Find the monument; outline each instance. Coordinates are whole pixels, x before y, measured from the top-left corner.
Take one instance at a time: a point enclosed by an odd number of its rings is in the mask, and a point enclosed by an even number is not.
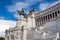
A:
[[[16,27],[12,28],[9,28],[9,30],[6,30],[5,36],[5,40],[58,40],[59,37],[60,39],[60,3],[59,3],[55,5],[50,8],[47,9],[43,11],[38,13],[33,10],[32,11],[30,10],[29,14],[24,13],[23,8],[22,11],[18,11],[18,12],[20,16],[17,20],[17,24]]]

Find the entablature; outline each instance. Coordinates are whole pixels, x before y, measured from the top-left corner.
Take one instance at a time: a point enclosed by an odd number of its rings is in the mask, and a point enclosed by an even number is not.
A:
[[[54,12],[59,10],[60,12],[60,3],[56,4],[58,5],[54,5],[54,6],[47,9],[43,11],[41,11],[41,12],[36,14],[35,17],[35,18],[45,16]]]

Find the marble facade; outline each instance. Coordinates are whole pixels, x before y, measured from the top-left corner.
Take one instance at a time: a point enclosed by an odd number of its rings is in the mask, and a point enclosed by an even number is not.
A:
[[[6,40],[57,40],[60,36],[60,3],[59,3],[55,5],[50,8],[47,9],[41,12],[37,13],[35,12],[29,13],[27,17],[25,18],[23,18],[19,17],[17,21],[17,24],[15,28],[11,28],[8,30],[6,30],[5,39]]]

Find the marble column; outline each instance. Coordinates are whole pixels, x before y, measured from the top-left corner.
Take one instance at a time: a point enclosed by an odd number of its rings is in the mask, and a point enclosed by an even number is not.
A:
[[[39,26],[39,17],[38,19],[38,28]]]
[[[42,24],[42,17],[41,19],[41,26]]]
[[[47,16],[47,22],[48,20],[48,14]]]
[[[47,16],[45,16],[45,22],[47,22]]]
[[[53,19],[53,14],[51,14],[52,18],[50,19]]]
[[[44,25],[45,23],[45,16],[44,18]]]
[[[41,19],[41,26],[42,24],[42,17]]]
[[[37,19],[35,19],[36,27],[37,25]]]
[[[51,14],[51,21],[53,18],[53,14]]]
[[[52,14],[53,16],[54,19],[54,13]]]
[[[42,16],[42,26],[44,23],[44,18]]]
[[[37,20],[37,28],[38,26],[38,18]]]
[[[47,19],[48,19],[49,22],[49,14]]]
[[[38,26],[38,18],[37,20],[36,24],[37,22],[37,28]]]
[[[50,14],[50,22],[52,18],[52,14]]]
[[[59,15],[60,13],[59,9],[58,11],[57,11]]]
[[[55,12],[55,16],[56,18],[58,13],[56,12]]]
[[[46,16],[45,18],[45,23],[46,21]]]
[[[40,17],[39,19],[39,28],[40,26]]]
[[[43,16],[43,25],[45,22],[45,20]]]
[[[51,18],[50,17],[50,13],[49,16],[49,22]]]
[[[56,15],[54,12],[54,17],[55,19]]]
[[[41,17],[40,19],[40,27],[41,25]]]
[[[37,19],[35,19],[36,27],[37,25]]]

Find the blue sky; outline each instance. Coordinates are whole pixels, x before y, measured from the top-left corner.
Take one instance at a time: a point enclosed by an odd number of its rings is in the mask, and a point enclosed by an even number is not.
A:
[[[18,18],[18,14],[16,10],[21,10],[23,8],[26,13],[28,13],[30,9],[35,8],[36,12],[39,12],[44,10],[60,2],[60,0],[0,0],[0,34],[2,34],[3,32],[3,35],[5,30],[15,26],[16,24],[16,19]]]

